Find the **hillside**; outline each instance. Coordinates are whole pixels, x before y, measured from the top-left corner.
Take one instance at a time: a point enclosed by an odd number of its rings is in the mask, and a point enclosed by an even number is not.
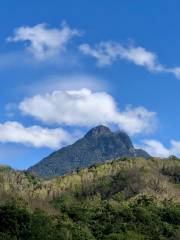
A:
[[[60,177],[56,177],[49,180],[43,180],[36,177],[28,172],[15,171],[9,167],[0,167],[0,192],[1,190],[0,200],[3,201],[3,196],[16,196],[19,198],[23,199],[31,206],[33,199],[37,200],[50,201],[58,197],[64,193],[69,193],[80,196],[91,196],[100,192],[103,198],[109,198],[121,191],[125,198],[130,198],[138,194],[145,194],[147,193],[155,196],[161,199],[172,199],[175,201],[180,201],[180,190],[179,186],[180,182],[180,160],[175,158],[173,159],[161,159],[151,158],[147,160],[142,158],[123,158],[123,159],[111,161],[101,164],[97,164],[90,167],[82,169],[76,172]]]
[[[41,177],[51,177],[63,175],[82,168],[90,166],[94,164],[103,162],[106,160],[111,160],[123,157],[144,157],[146,158],[150,156],[144,151],[140,149],[135,149],[129,137],[126,133],[122,132],[113,132],[108,128],[104,126],[97,126],[89,131],[84,137],[76,142],[72,145],[63,148],[53,153],[49,156],[45,158],[37,164],[31,167],[29,171],[34,173]]]
[[[4,166],[0,167],[0,239],[19,239],[36,240],[40,239],[54,240],[58,239],[67,240],[117,240],[121,239],[136,240],[160,240],[164,239],[178,240],[180,235],[180,160],[174,157],[167,159],[159,159],[151,158],[147,160],[140,158],[126,158],[92,166],[78,171],[71,174],[49,180],[41,180],[27,172],[20,172]]]

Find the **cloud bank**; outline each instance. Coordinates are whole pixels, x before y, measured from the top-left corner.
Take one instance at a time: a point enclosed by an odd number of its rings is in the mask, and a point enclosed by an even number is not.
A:
[[[151,140],[145,140],[143,141],[141,146],[140,147],[144,149],[146,151],[152,156],[159,157],[167,157],[171,155],[173,155],[180,156],[180,141],[171,140],[169,148],[165,147],[161,142],[153,139],[149,139]]]
[[[119,128],[123,129],[130,134],[147,133],[152,132],[156,125],[156,114],[147,110],[146,108],[142,107],[135,107],[137,108],[129,107],[124,110],[126,111],[119,111],[116,103],[112,96],[104,92],[93,92],[88,89],[82,89],[78,90],[65,91],[67,90],[55,91],[42,95],[36,95],[30,98],[26,98],[19,104],[19,108],[24,114],[32,116],[46,123],[55,124],[60,124],[75,126],[94,126],[100,124],[114,124],[119,126]]]
[[[36,125],[29,127],[24,127],[21,123],[9,121],[10,122],[1,123],[0,126],[0,142],[3,143],[18,143],[38,148],[42,147],[46,147],[54,149],[61,147],[65,144],[69,144],[73,141],[73,137],[67,132],[61,128],[52,129],[44,128],[41,127]]]

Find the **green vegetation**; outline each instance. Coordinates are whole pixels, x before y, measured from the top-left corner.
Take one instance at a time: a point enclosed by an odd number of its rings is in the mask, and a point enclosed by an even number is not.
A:
[[[131,200],[123,200],[117,196],[108,200],[101,200],[100,194],[80,201],[76,198],[69,195],[64,195],[60,197],[53,203],[56,207],[59,213],[51,216],[46,213],[39,210],[31,211],[14,204],[6,205],[2,205],[0,208],[0,239],[46,240],[54,240],[58,239],[67,240],[93,240],[98,239],[107,240],[126,239],[130,240],[135,239],[139,240],[144,239],[173,239],[179,239],[180,235],[180,204],[174,203],[170,201],[164,201],[160,202],[153,198],[143,195]]]
[[[180,160],[173,158],[163,160],[151,158],[147,160],[140,158],[136,159],[123,159],[102,164],[95,165],[89,168],[79,170],[69,175],[44,181],[26,172],[19,172],[6,167],[0,167],[0,239],[23,240],[54,240],[58,239],[63,240],[180,240],[180,197],[179,176]]]

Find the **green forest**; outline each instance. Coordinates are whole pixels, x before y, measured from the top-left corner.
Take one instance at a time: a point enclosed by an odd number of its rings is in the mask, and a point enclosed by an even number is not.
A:
[[[91,166],[90,168],[80,169],[68,175],[51,179],[41,179],[27,172],[16,171],[8,167],[4,166],[0,166],[0,239],[25,240],[62,240],[151,240],[176,240],[180,239],[180,160],[172,156],[168,159],[164,159],[150,158],[146,160],[142,158],[125,158]]]

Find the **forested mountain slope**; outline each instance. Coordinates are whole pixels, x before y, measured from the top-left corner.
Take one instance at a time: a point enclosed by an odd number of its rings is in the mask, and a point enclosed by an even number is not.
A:
[[[0,239],[10,240],[41,240],[105,240],[179,240],[180,234],[180,160],[174,157],[167,159],[159,159],[151,158],[147,159],[139,158],[126,158],[92,166],[64,176],[54,178],[50,180],[41,180],[27,172],[20,172],[4,166],[0,166]]]
[[[142,194],[147,193],[154,195],[162,199],[169,199],[180,200],[180,190],[179,186],[180,180],[180,160],[175,158],[165,159],[161,159],[151,158],[147,160],[142,158],[123,158],[123,159],[111,161],[102,164],[98,164],[80,170],[64,176],[58,177],[48,180],[42,180],[27,172],[16,171],[8,167],[4,166],[0,167],[0,188],[1,194],[0,198],[3,202],[3,196],[10,195],[20,197],[31,204],[33,199],[42,199],[47,201],[52,200],[63,193],[69,193],[80,196],[91,196],[97,193],[101,194],[103,198],[108,198],[120,191],[126,198],[129,198],[140,193]]]

